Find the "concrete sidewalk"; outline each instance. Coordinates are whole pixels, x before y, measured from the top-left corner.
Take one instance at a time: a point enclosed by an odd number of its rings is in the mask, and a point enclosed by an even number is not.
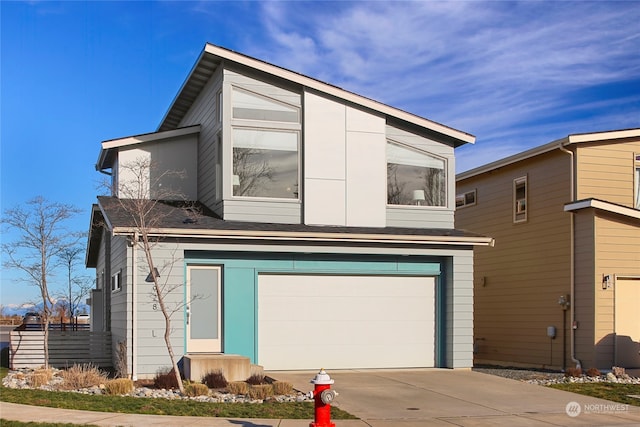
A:
[[[340,393],[335,405],[362,419],[353,421],[335,421],[337,427],[359,427],[486,426],[599,426],[640,425],[640,407],[624,405],[476,372],[438,369],[418,370],[345,370],[329,372],[335,382],[333,388]],[[0,417],[10,420],[64,422],[105,426],[204,426],[283,427],[308,427],[311,420],[231,419],[120,414],[65,410],[12,404],[0,402]],[[312,385],[308,382],[316,375],[315,371],[267,372],[269,376],[293,383],[294,387],[302,391],[312,390]]]

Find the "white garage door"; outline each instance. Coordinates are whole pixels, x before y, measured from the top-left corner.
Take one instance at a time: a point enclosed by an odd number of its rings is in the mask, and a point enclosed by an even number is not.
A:
[[[268,370],[368,368],[433,367],[435,358],[435,282],[434,277],[298,275],[260,275],[258,289],[258,363]]]

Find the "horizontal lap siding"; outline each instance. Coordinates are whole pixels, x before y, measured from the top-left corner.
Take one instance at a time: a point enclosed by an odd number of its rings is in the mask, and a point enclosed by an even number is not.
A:
[[[594,281],[595,285],[595,331],[594,343],[596,344],[594,364],[600,368],[608,368],[614,363],[614,346],[613,335],[615,331],[615,313],[614,294],[616,285],[614,275],[628,275],[633,276],[640,275],[640,220],[621,217],[610,213],[596,211],[595,220],[595,242],[596,264]],[[611,287],[603,290],[601,284],[603,275],[610,275],[611,281]]]
[[[595,198],[629,207],[633,207],[634,173],[634,154],[640,153],[640,140],[617,141],[604,143],[594,143],[579,145],[577,149],[577,168],[578,190],[577,199]]]
[[[557,337],[562,337],[562,311],[557,303],[559,295],[570,294],[570,215],[563,210],[564,204],[570,200],[570,157],[557,151],[458,182],[457,194],[476,190],[477,204],[457,209],[455,226],[495,238],[495,247],[479,247],[474,249],[475,317],[474,332],[477,352],[476,359],[480,361],[496,361],[543,366],[560,366],[562,362],[562,340],[554,340],[550,356],[550,340],[545,333],[548,326],[557,326]],[[527,175],[528,220],[523,223],[513,224],[513,179]]]
[[[129,253],[128,251],[127,238],[120,236],[113,236],[111,244],[111,275],[105,277],[105,292],[109,292],[111,296],[111,327],[113,348],[117,348],[117,344],[124,341],[127,348],[129,359],[132,344],[130,334],[127,333],[130,326],[130,315],[131,317],[130,302],[131,285],[133,278],[133,271],[128,261]],[[111,276],[116,273],[122,269],[122,277],[121,289],[117,291],[111,291]]]
[[[222,73],[218,71],[212,76],[180,123],[180,127],[199,124],[202,128],[199,137],[198,160],[198,200],[219,214],[214,208],[216,204],[216,185],[215,166],[218,161],[215,148],[216,136],[221,128],[221,124],[217,120],[218,115],[217,106],[217,93],[222,89]],[[188,171],[189,175],[197,171]]]

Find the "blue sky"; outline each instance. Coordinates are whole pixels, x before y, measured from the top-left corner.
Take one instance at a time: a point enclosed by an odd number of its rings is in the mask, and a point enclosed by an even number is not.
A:
[[[89,2],[0,2],[1,36],[1,116],[0,129],[1,207],[3,211],[38,195],[85,209],[71,226],[85,231],[102,176],[93,170],[102,140],[155,131],[206,41],[282,66],[475,135],[477,143],[457,149],[457,171],[462,171],[574,133],[640,127],[640,1],[557,2],[535,1],[362,2],[242,1]],[[16,283],[14,271],[1,272],[1,304],[18,304],[36,299],[36,288]],[[2,240],[8,242],[13,236],[4,234]],[[53,279],[65,282],[62,274]]]

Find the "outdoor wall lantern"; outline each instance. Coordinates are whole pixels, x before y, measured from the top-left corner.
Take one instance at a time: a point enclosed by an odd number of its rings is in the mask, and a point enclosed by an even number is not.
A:
[[[561,295],[558,301],[558,304],[561,305],[561,306],[563,310],[567,310],[568,309],[570,305],[570,301],[569,296]]]
[[[603,275],[602,284],[602,289],[605,290],[611,287],[611,276],[609,275]]]
[[[147,277],[146,276],[145,282],[152,283],[154,282],[154,278],[151,272],[150,271]],[[154,266],[154,269],[155,277],[158,278],[160,277],[158,270]]]

